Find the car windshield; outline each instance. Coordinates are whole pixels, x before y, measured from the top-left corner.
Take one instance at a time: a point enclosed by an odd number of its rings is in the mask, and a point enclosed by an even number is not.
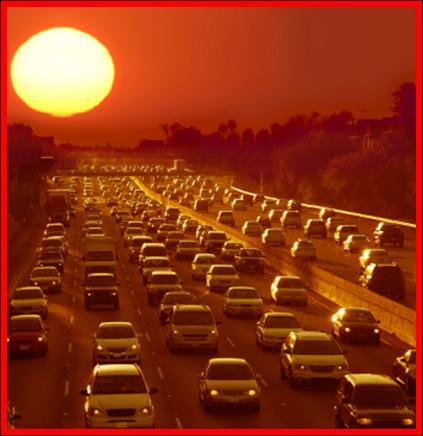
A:
[[[96,376],[92,390],[93,394],[105,394],[136,393],[146,393],[147,391],[145,384],[141,376],[135,375],[108,375],[106,376]]]
[[[366,311],[360,311],[356,310],[358,311],[348,311],[344,314],[343,319],[343,321],[350,322],[357,322],[370,323],[375,322],[375,319],[371,313]]]
[[[61,256],[59,252],[52,251],[50,252],[42,252],[40,256],[40,260],[62,260]]]
[[[274,230],[269,230],[267,231],[267,235],[270,236],[274,237],[277,236],[281,236],[282,232],[280,230],[276,230],[276,229]]]
[[[216,258],[214,257],[200,257],[195,260],[196,265],[197,264],[201,264],[210,265],[215,263],[216,262]]]
[[[59,247],[62,245],[62,241],[59,239],[44,239],[43,241],[42,239],[41,245],[44,247],[48,247],[52,246],[55,247]]]
[[[151,284],[167,284],[171,285],[175,284],[179,284],[179,280],[177,276],[178,275],[174,275],[168,274],[170,275],[152,275],[151,280]]]
[[[319,355],[327,355],[342,354],[342,352],[338,345],[332,340],[298,340],[295,344],[294,350],[294,354]]]
[[[144,251],[142,252],[143,256],[167,256],[167,251],[165,247],[150,247]]]
[[[231,298],[260,298],[256,290],[254,289],[243,288],[239,289],[235,289],[231,290],[228,297]]]
[[[355,242],[363,242],[368,241],[368,240],[367,236],[363,235],[353,235],[351,239]]]
[[[186,294],[180,294],[178,295],[169,295],[165,296],[162,300],[163,304],[177,304],[175,303],[184,304],[190,304],[194,303],[194,299],[192,295]]]
[[[387,385],[388,386],[378,385],[364,385],[362,386],[357,386],[354,393],[353,404],[378,407],[391,406],[403,406],[407,404],[407,399],[399,386]]]
[[[278,283],[278,288],[304,288],[304,286],[302,282],[299,278],[282,278]]]
[[[225,248],[228,249],[238,249],[242,248],[242,244],[240,243],[229,243],[225,245]]]
[[[58,277],[59,275],[58,271],[54,268],[47,268],[43,269],[39,268],[35,268],[31,273],[31,278],[46,277]]]
[[[12,299],[18,300],[21,299],[29,299],[42,298],[43,294],[41,290],[37,288],[32,288],[28,289],[16,290],[15,291],[12,295]]]
[[[40,331],[42,330],[42,326],[39,319],[37,318],[22,318],[18,319],[10,319],[9,322],[9,332],[26,331]]]
[[[251,370],[248,365],[242,364],[216,364],[210,366],[207,372],[207,379],[212,380],[250,380],[254,378],[253,374]]]
[[[151,238],[141,239],[143,238],[132,238],[130,246],[133,247],[141,247],[144,243],[149,242],[153,241],[152,240]]]
[[[193,241],[194,242],[180,242],[179,244],[179,248],[197,248],[198,246],[198,244],[197,243]]]
[[[87,286],[114,286],[116,283],[115,277],[112,275],[107,275],[91,276],[89,275],[87,279]]]
[[[261,257],[261,253],[259,250],[251,249],[243,249],[240,253],[242,257]]]
[[[135,332],[131,326],[121,326],[103,326],[99,328],[97,334],[97,338],[106,338],[110,339],[125,338],[135,338]]]
[[[126,229],[126,234],[138,234],[143,233],[143,228],[139,227],[130,227]]]
[[[208,235],[210,240],[221,240],[225,241],[226,239],[226,235],[224,234],[217,234],[211,233]]]
[[[86,260],[91,261],[103,260],[105,261],[110,260],[114,260],[114,255],[112,250],[97,250],[93,251],[89,250],[86,255]]]
[[[235,271],[233,267],[231,266],[217,266],[219,267],[214,267],[212,271],[212,274],[227,275],[234,275],[235,273]]]
[[[183,233],[177,233],[169,232],[168,237],[168,239],[180,240],[184,238],[185,237]]]
[[[170,266],[169,264],[169,260],[167,259],[153,259],[151,260],[146,260],[144,263],[144,267],[165,267]]]
[[[213,317],[211,313],[207,311],[179,311],[174,314],[173,323],[176,325],[213,325],[214,321]]]
[[[374,279],[378,280],[389,281],[396,281],[401,280],[404,278],[400,269],[396,267],[390,267],[388,266],[386,267],[375,268],[374,273]]]
[[[274,317],[268,317],[265,322],[265,327],[268,328],[299,328],[301,327],[298,321],[295,317],[291,316],[279,317],[280,316],[276,317],[272,316]]]

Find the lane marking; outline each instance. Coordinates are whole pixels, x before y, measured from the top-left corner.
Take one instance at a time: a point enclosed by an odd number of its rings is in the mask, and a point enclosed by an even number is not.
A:
[[[163,371],[162,370],[160,366],[157,366],[157,370],[160,378],[163,379],[164,377]]]
[[[151,342],[151,340],[150,336],[148,332],[147,333],[146,331],[145,336],[148,342]]]
[[[74,322],[74,316],[70,316],[70,324],[73,324]]]
[[[142,314],[142,312],[140,308],[137,309],[137,313],[140,317]]]
[[[234,347],[236,346],[232,340],[228,337],[226,337],[226,339],[231,346]]]
[[[131,288],[130,292],[133,297],[135,294],[133,290]]]
[[[66,379],[65,384],[64,396],[68,396],[69,394],[69,381],[67,380]]]
[[[123,264],[122,265],[123,270],[127,271],[126,270],[126,266],[127,265]]]
[[[75,303],[76,299],[76,297],[74,294],[72,297],[72,303]]]
[[[75,287],[77,285],[77,281],[78,280],[74,279],[73,284]]]
[[[129,282],[130,278],[129,274],[126,274],[126,280],[128,280]]]
[[[72,351],[72,344],[70,341],[68,344],[68,348],[67,349],[68,353],[71,353]]]
[[[175,419],[177,427],[179,428],[183,428],[181,420],[179,417],[176,417]]]

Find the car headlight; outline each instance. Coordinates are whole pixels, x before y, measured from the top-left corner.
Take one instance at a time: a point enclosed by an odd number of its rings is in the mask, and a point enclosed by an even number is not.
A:
[[[57,283],[58,282],[54,281],[53,280],[52,285],[56,285]]]
[[[11,337],[7,337],[7,343],[9,343],[11,339],[9,338]]]
[[[257,391],[255,389],[252,389],[248,390],[247,394],[250,396],[254,396],[257,395]]]
[[[340,370],[344,370],[347,369],[347,364],[344,363],[342,364],[337,365],[336,369],[340,371]]]
[[[172,329],[172,334],[175,335],[179,335],[180,333],[178,330],[174,329],[173,331]]]
[[[209,335],[215,336],[216,334],[217,336],[217,331],[218,330],[214,329],[210,331]]]
[[[150,415],[154,413],[154,409],[153,406],[147,406],[137,410],[137,415]]]
[[[91,297],[92,295],[91,291],[90,293],[89,291],[87,294],[88,297]]]
[[[97,416],[105,415],[104,414],[103,410],[100,409],[95,407],[89,407],[87,412],[90,417]]]
[[[304,370],[306,369],[306,365],[298,363],[297,363],[293,366],[297,369]]]
[[[371,425],[372,423],[372,419],[370,418],[358,418],[357,421],[358,424],[361,425]]]
[[[37,339],[38,341],[39,342],[44,342],[46,341],[46,337],[42,335],[40,335],[40,337],[39,335]]]
[[[352,330],[348,327],[345,327],[344,331],[348,333]]]
[[[100,345],[97,345],[96,349],[98,350],[96,351],[100,351],[104,350],[104,347],[103,346],[99,344]]]
[[[376,328],[373,330],[375,334],[379,334],[380,330]]]
[[[219,391],[215,389],[211,389],[209,392],[209,393],[211,396],[215,396],[219,395]]]
[[[414,425],[414,421],[415,422],[413,418],[404,418],[402,421],[404,426],[410,426]]]
[[[131,347],[131,350],[137,350],[139,346],[137,344],[133,344]]]

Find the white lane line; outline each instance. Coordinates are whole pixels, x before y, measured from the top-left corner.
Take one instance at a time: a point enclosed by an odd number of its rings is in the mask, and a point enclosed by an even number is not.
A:
[[[72,351],[72,344],[70,341],[68,344],[68,348],[67,349],[68,353],[71,353]]]
[[[75,287],[77,285],[77,281],[78,280],[74,279],[73,284]]]
[[[75,303],[76,299],[76,297],[74,294],[72,297],[72,303]]]
[[[122,267],[125,271],[126,269],[126,265],[124,264],[122,264]]]
[[[130,278],[130,277],[127,273],[126,276],[126,280],[128,280],[129,282]]]
[[[163,379],[164,377],[163,371],[162,370],[160,366],[157,366],[157,370],[160,378]]]
[[[178,416],[177,418],[175,418],[176,423],[177,427],[182,429],[183,428],[181,420]]]
[[[137,309],[137,313],[140,317],[142,314],[142,312],[140,308]]]
[[[65,384],[64,396],[68,396],[69,394],[69,381],[67,380],[66,379]]]
[[[135,294],[133,290],[132,291],[132,288],[130,292],[133,297]]]
[[[148,342],[151,342],[151,340],[150,336],[148,332],[147,333],[146,331],[145,336]]]
[[[234,347],[236,346],[232,340],[228,337],[226,337],[226,339],[231,346]]]
[[[70,316],[70,324],[73,324],[74,322],[74,316]]]

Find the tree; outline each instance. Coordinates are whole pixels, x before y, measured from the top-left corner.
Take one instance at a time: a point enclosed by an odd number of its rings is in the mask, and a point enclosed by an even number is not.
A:
[[[414,83],[404,83],[392,94],[393,102],[392,109],[395,121],[398,123],[400,129],[403,130],[406,136],[412,143],[415,147],[416,139],[416,88]]]

